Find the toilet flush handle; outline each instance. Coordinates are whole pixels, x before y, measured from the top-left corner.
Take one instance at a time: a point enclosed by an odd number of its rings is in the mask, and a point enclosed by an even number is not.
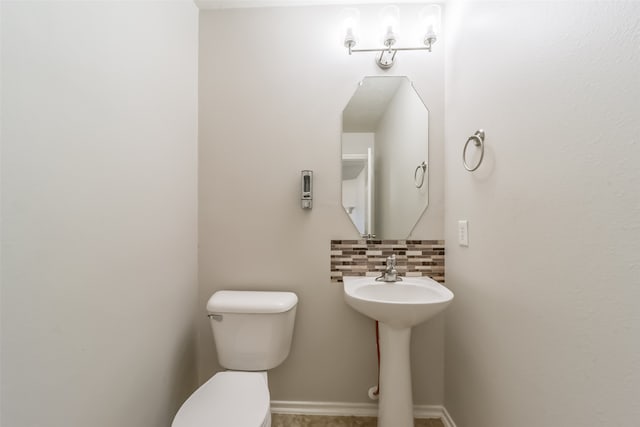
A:
[[[208,317],[211,319],[218,321],[222,321],[223,319],[223,315],[221,314],[208,314]]]

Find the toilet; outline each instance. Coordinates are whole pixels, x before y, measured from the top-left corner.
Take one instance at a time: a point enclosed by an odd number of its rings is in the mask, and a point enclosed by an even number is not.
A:
[[[216,347],[219,364],[227,370],[216,374],[194,392],[179,409],[172,423],[172,427],[271,427],[270,399],[267,371],[280,365],[288,356],[291,344],[298,298],[294,292],[235,291],[223,290],[213,294],[206,305]]]

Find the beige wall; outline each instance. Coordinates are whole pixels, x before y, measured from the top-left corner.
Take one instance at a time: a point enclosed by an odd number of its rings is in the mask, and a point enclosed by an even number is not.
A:
[[[8,427],[156,427],[169,425],[175,411],[195,385],[195,338],[193,320],[197,291],[197,9],[189,2],[1,2],[2,22],[2,358],[1,425]]]
[[[288,360],[269,374],[273,400],[365,402],[368,388],[376,382],[376,367],[374,323],[344,304],[341,285],[330,284],[329,240],[359,236],[341,206],[340,151],[341,113],[362,78],[367,75],[408,75],[430,110],[431,163],[430,207],[412,237],[438,239],[443,235],[443,43],[439,42],[431,55],[422,52],[400,53],[397,66],[385,73],[376,66],[372,54],[346,55],[338,28],[340,7],[300,7],[207,11],[200,11],[200,221],[199,378],[204,381],[218,369],[204,306],[209,296],[217,289],[283,289],[295,291],[300,298],[293,346]],[[415,330],[413,343],[414,387],[416,404],[441,404],[443,397],[443,325],[440,317]],[[300,209],[299,185],[301,169],[314,169],[314,207],[310,212]],[[378,7],[363,8],[363,19],[376,17]],[[407,17],[417,14],[418,6],[410,6],[403,10]]]
[[[447,248],[446,275],[456,298],[446,315],[446,406],[459,427],[594,426],[598,425],[637,426],[640,418],[640,309],[640,168],[640,79],[639,30],[640,2],[470,2],[450,13],[447,65],[446,236]],[[487,133],[487,159],[473,175],[463,169],[460,158],[465,139],[481,126]],[[456,226],[459,219],[469,219],[470,247],[456,246]]]

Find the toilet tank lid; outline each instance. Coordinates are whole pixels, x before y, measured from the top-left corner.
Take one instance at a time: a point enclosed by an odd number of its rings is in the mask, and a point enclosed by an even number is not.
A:
[[[257,314],[272,313],[281,313],[289,311],[296,306],[298,299],[296,294],[292,292],[264,291],[236,291],[222,290],[214,293],[207,302],[207,311],[210,313],[253,313]]]

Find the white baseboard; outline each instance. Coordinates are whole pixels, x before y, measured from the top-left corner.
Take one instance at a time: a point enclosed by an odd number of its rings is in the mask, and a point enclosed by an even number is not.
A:
[[[456,427],[456,425],[453,420],[451,416],[443,405],[442,409],[443,411],[443,415],[441,419],[442,420],[445,427]]]
[[[369,416],[373,417],[377,416],[377,411],[378,407],[376,403],[354,403],[332,402],[280,401],[271,401],[271,412],[277,414],[295,414],[310,415],[333,416]],[[437,418],[441,419],[445,427],[456,427],[450,415],[444,407],[440,405],[414,405],[414,418]]]

